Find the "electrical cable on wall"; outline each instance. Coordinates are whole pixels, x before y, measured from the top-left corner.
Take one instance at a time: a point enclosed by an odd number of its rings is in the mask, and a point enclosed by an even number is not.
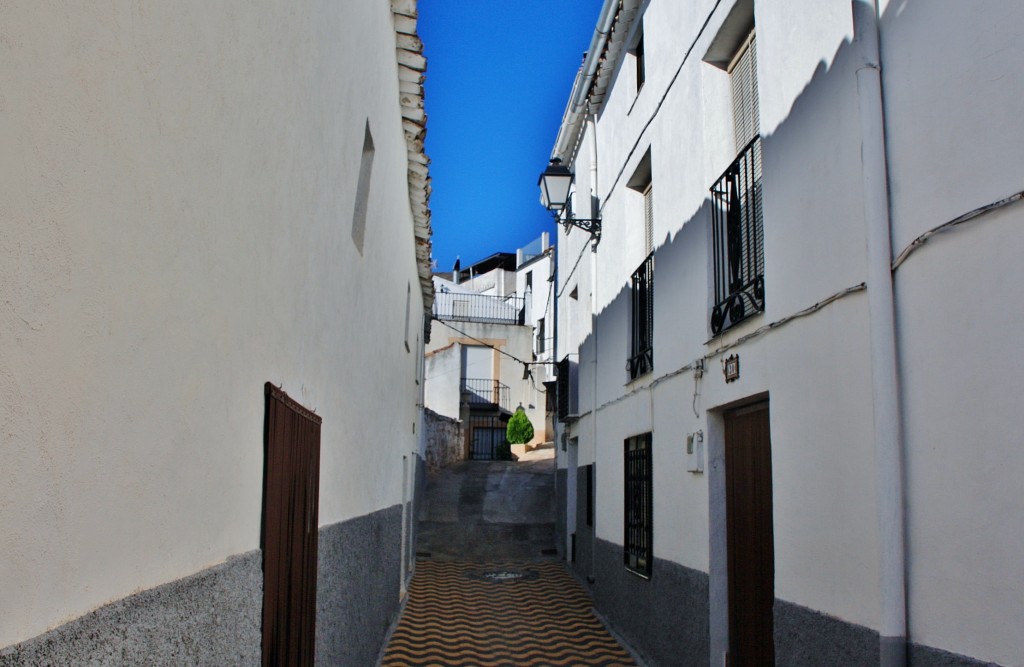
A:
[[[956,226],[972,220],[984,214],[1024,199],[1024,190],[997,201],[973,210],[938,226],[922,234],[916,238],[902,250],[892,263],[892,268],[894,272],[913,252],[926,243],[931,237],[943,232],[947,231]]]

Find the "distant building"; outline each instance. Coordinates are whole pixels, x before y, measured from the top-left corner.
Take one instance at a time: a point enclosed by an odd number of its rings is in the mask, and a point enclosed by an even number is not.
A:
[[[314,664],[337,665],[372,665],[396,612],[414,561],[412,503],[421,469],[422,351],[432,299],[427,160],[423,153],[422,57],[413,1],[320,3],[297,8],[280,3],[38,2],[0,5],[0,166],[4,182],[0,226],[0,665],[84,664],[193,665]]]
[[[466,458],[487,459],[500,456],[504,449],[505,423],[521,404],[534,426],[535,436],[530,447],[549,441],[546,397],[543,383],[553,378],[551,362],[552,347],[553,297],[551,277],[553,250],[546,234],[516,253],[497,253],[465,268],[458,265],[450,273],[434,273],[435,298],[431,334],[425,357],[425,405],[434,412],[465,421]]]
[[[596,253],[585,231],[559,229],[557,294],[559,379],[558,470],[566,556],[589,583],[598,609],[654,665],[903,665],[1024,665],[1024,502],[1019,485],[1024,476],[1024,361],[1015,346],[1023,324],[1024,164],[1020,158],[1024,3],[881,2],[880,17],[870,1],[606,0],[551,154],[575,173],[574,215],[603,225]]]

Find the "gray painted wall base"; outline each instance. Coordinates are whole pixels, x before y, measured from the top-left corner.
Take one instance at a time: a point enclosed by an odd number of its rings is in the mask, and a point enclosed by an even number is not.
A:
[[[29,665],[259,665],[261,656],[262,568],[261,551],[255,550],[229,559],[224,563],[179,580],[138,593],[109,604],[33,639],[0,650],[0,666]]]
[[[0,650],[0,667],[55,665],[259,665],[261,661],[261,637],[263,582],[261,551],[255,550],[229,559],[224,563],[179,580],[117,600],[40,636]],[[373,665],[399,607],[402,505],[319,529],[316,659],[318,665]]]
[[[1000,667],[996,663],[984,662],[938,649],[911,643],[908,647],[908,666],[913,667]]]
[[[875,667],[881,663],[881,653],[890,644],[875,631],[787,601],[776,599],[774,606],[776,665],[817,667],[826,664],[834,664],[852,667]],[[992,663],[987,663],[925,646],[910,644],[907,648],[907,667],[999,667]]]
[[[783,600],[776,599],[774,606],[774,634],[777,664],[782,665],[817,667],[823,664],[839,664],[857,667],[877,666],[879,662],[879,636],[876,632]]]
[[[380,511],[320,529],[319,540],[316,649],[316,664],[321,665],[373,665],[390,625],[399,608],[402,508],[400,504]]]
[[[628,572],[623,563],[623,547],[597,538],[594,542],[594,580],[591,590],[597,608],[624,639],[652,665],[709,665],[709,629],[708,574],[655,558],[650,581]]]

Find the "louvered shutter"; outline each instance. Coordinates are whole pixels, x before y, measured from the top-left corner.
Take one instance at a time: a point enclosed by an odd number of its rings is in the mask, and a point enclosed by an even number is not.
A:
[[[758,89],[756,69],[756,41],[753,32],[746,46],[738,54],[730,71],[733,107],[734,129],[737,154],[759,133],[759,116]]]

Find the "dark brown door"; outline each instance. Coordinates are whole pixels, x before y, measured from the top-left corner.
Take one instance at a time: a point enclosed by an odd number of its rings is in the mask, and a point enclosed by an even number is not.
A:
[[[262,629],[263,666],[284,666],[313,665],[315,645],[318,524],[319,451],[321,418],[301,406],[268,382],[265,387],[266,398],[264,439],[265,453],[263,522],[261,546],[264,560],[264,589]]]
[[[728,559],[729,633],[729,667],[761,667],[774,664],[773,617],[774,589],[774,562],[771,451],[768,402],[729,412],[725,416],[725,452]]]

